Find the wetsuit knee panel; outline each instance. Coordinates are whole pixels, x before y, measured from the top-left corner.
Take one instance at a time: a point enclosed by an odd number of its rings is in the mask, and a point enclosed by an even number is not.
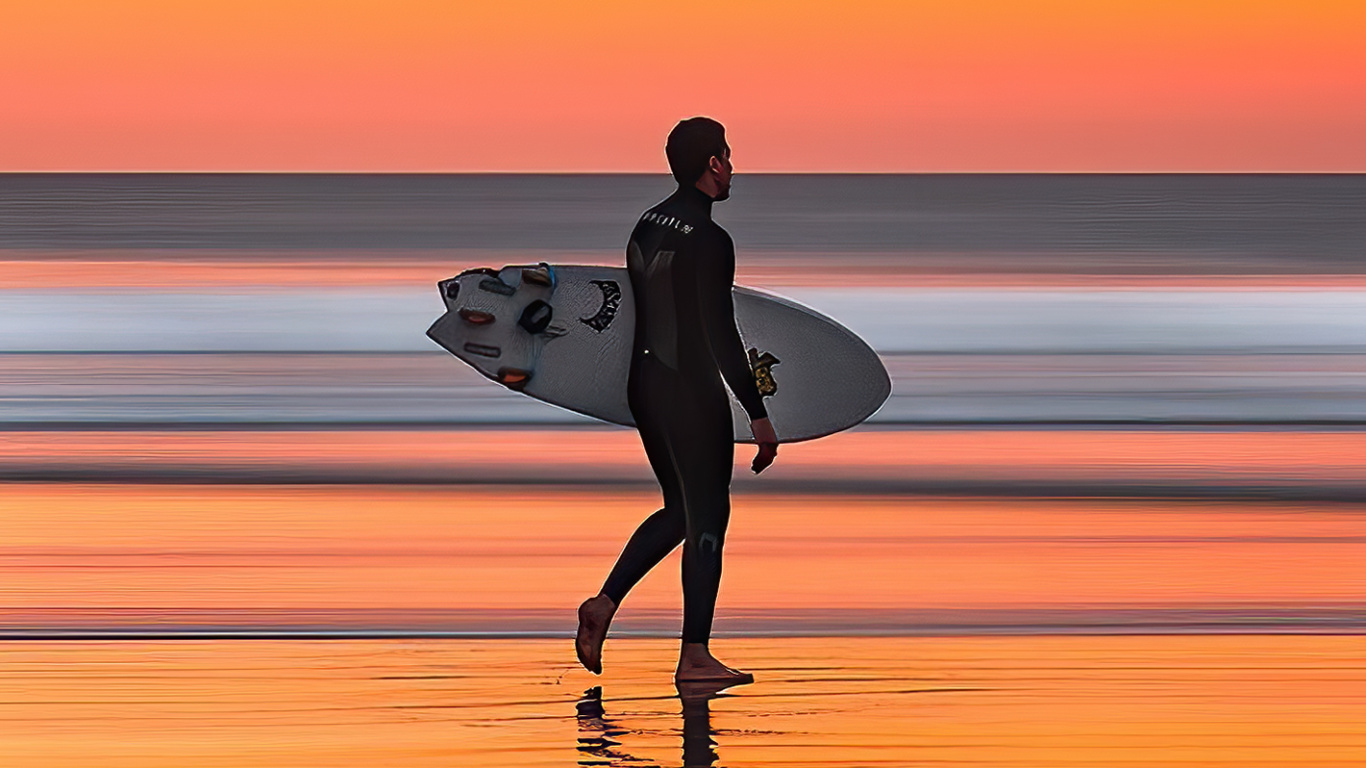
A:
[[[705,560],[714,558],[719,559],[724,546],[724,530],[708,530],[688,536],[685,541],[685,547],[691,550],[699,557]]]

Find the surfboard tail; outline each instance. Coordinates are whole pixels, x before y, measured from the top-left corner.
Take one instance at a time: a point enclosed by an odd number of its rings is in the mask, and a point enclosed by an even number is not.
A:
[[[453,355],[460,356],[460,352],[450,340],[456,337],[448,331],[451,322],[459,322],[453,318],[453,313],[445,312],[427,329],[426,335],[445,350]]]

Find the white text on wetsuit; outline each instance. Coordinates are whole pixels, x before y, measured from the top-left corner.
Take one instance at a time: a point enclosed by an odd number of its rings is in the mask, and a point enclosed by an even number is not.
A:
[[[647,212],[642,218],[647,221],[669,227],[686,234],[690,233],[693,229],[693,227],[684,223],[679,219],[652,212]]]

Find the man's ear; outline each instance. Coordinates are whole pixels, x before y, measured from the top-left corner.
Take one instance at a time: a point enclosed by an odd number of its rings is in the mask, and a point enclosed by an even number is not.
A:
[[[709,158],[708,164],[709,170],[719,175],[724,169],[721,159],[714,155]]]

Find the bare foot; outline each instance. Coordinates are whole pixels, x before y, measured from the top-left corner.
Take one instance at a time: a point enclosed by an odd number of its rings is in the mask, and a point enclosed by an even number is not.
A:
[[[584,667],[595,674],[601,674],[602,670],[601,661],[602,649],[609,626],[617,607],[611,599],[602,593],[581,603],[578,612],[579,623],[576,639],[576,651],[578,659]]]
[[[675,675],[675,680],[677,684],[704,683],[726,686],[753,683],[754,679],[752,674],[727,667],[715,658],[704,643],[685,643],[682,647],[679,663]]]

